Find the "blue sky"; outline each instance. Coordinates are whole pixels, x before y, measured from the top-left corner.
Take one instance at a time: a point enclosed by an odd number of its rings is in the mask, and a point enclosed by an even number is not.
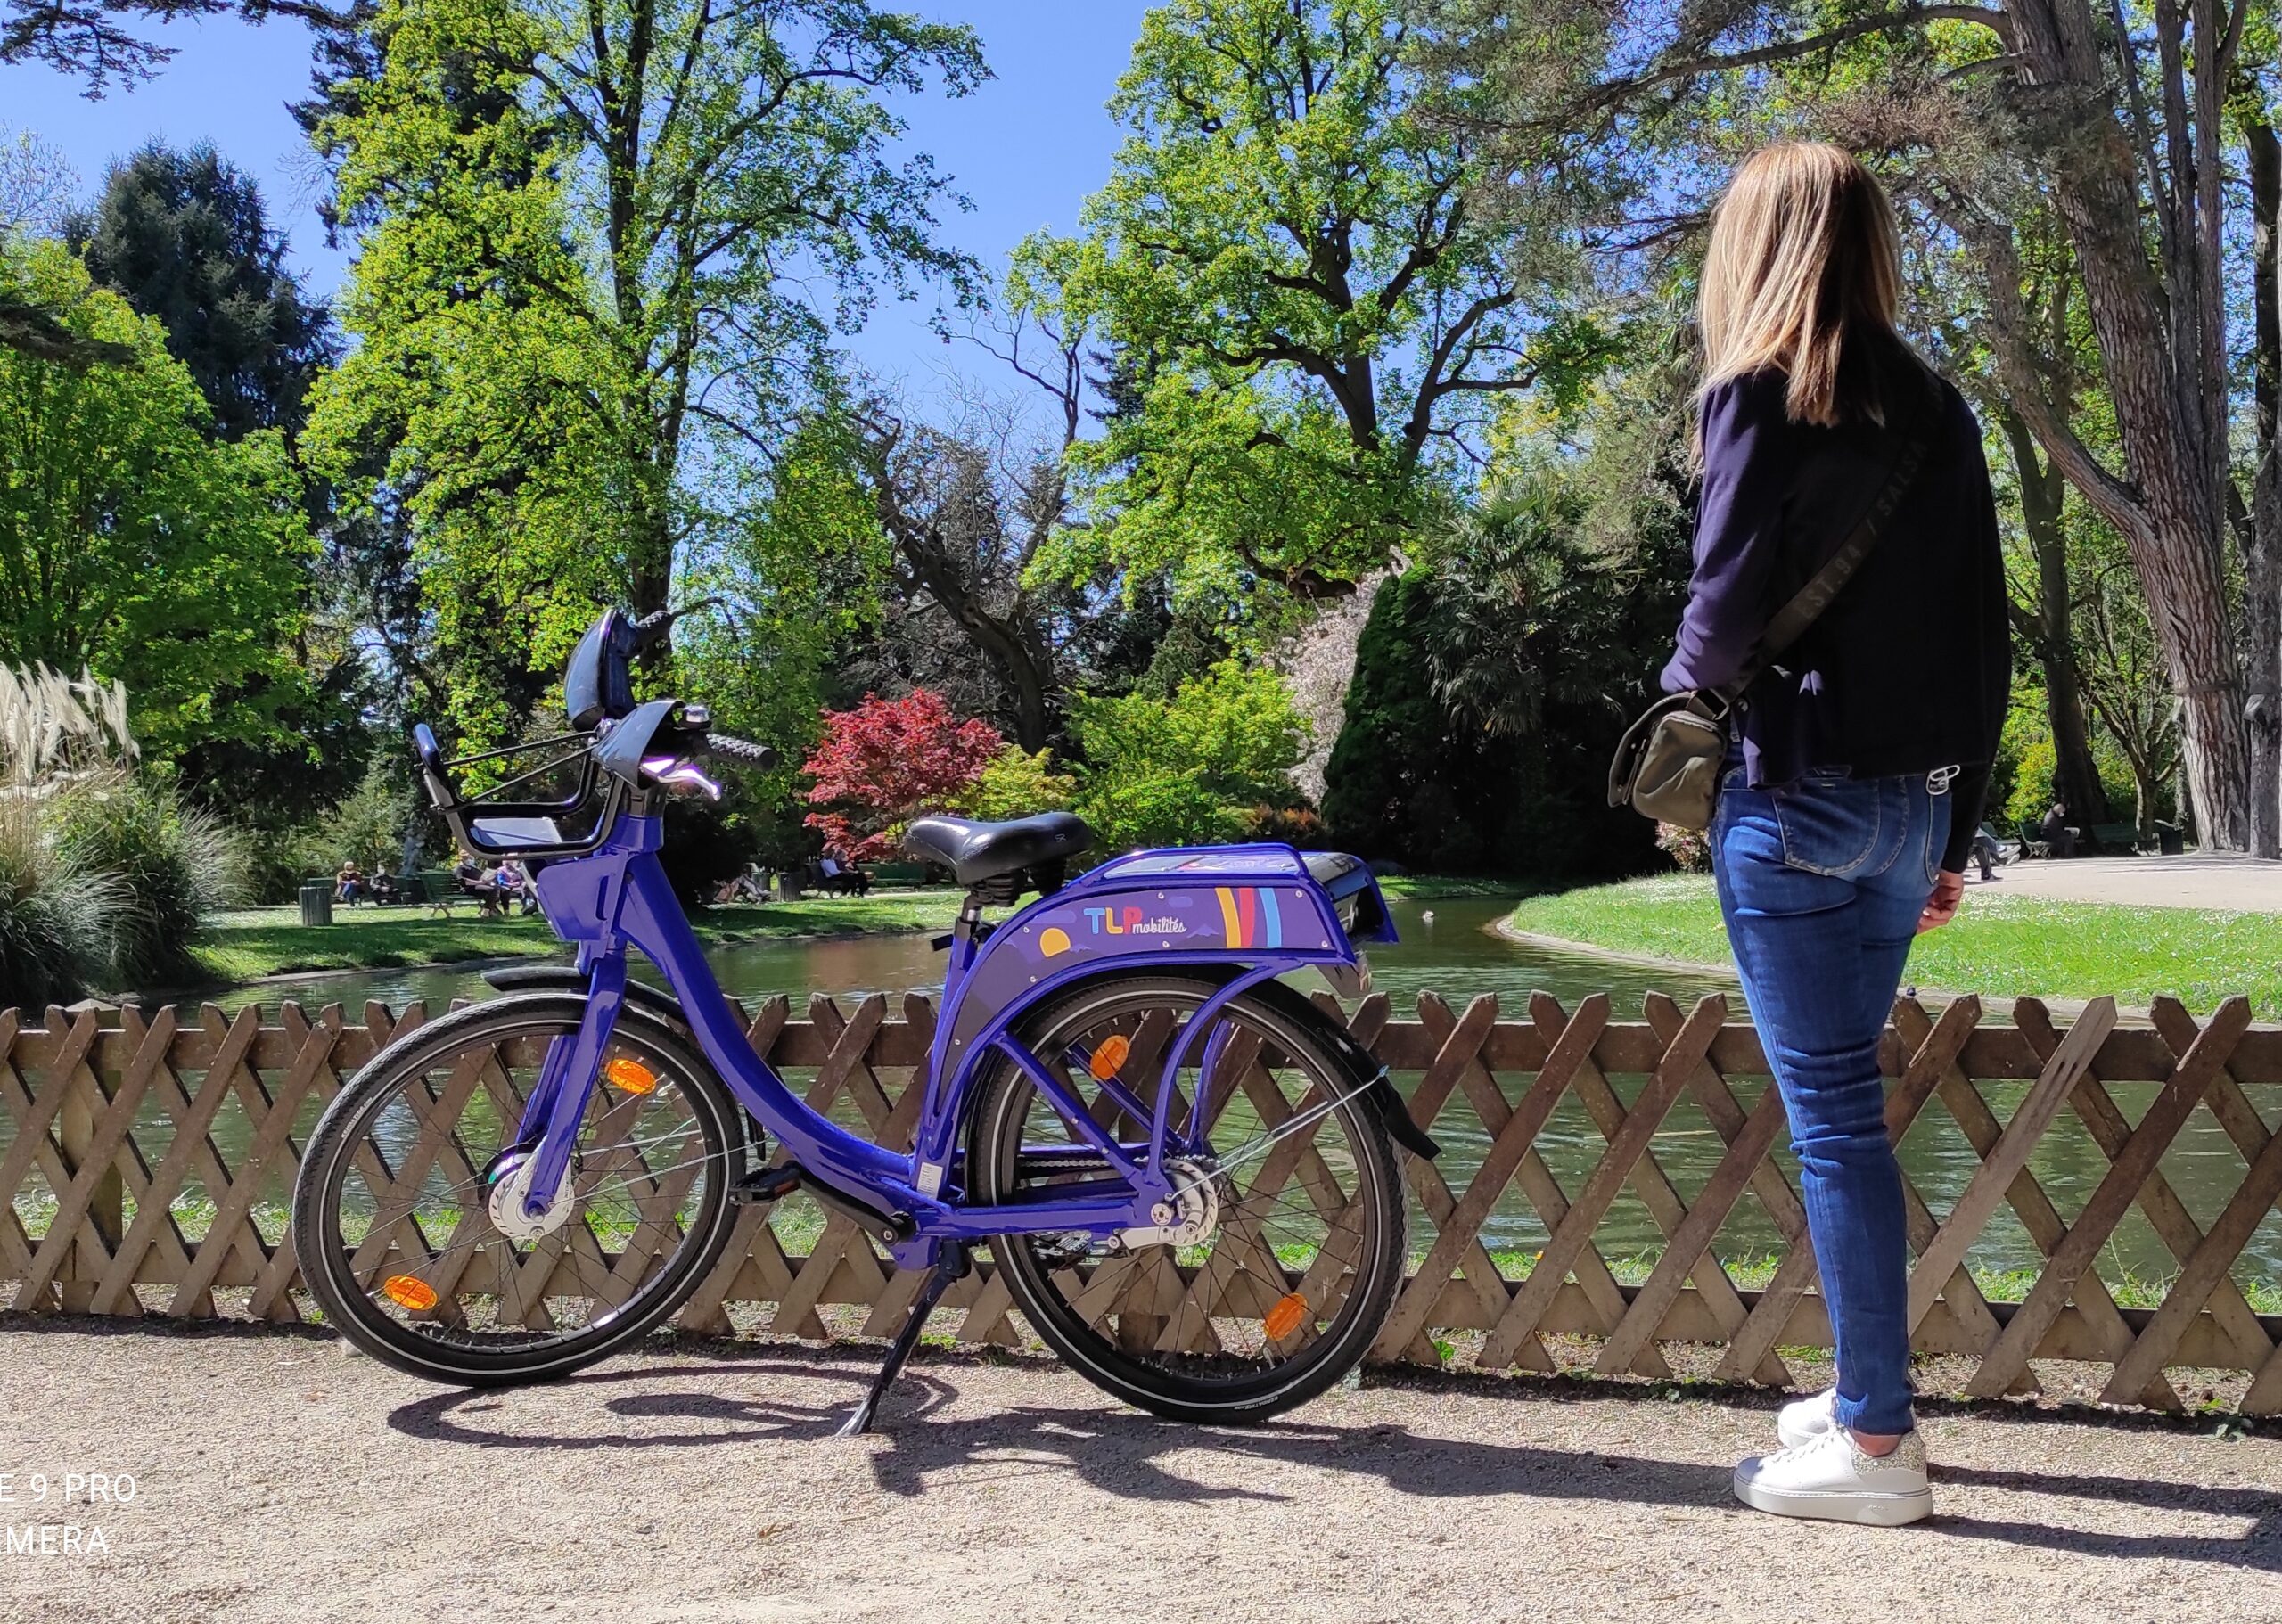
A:
[[[906,0],[911,10],[977,27],[997,78],[959,102],[933,97],[901,103],[916,148],[929,152],[975,203],[972,213],[948,215],[943,234],[995,270],[1012,244],[1038,226],[1071,227],[1083,197],[1104,180],[1119,134],[1104,110],[1147,6],[1143,0]],[[152,29],[179,53],[155,81],[90,103],[73,82],[38,64],[0,68],[0,121],[35,132],[62,151],[78,171],[83,193],[94,192],[110,160],[157,135],[180,147],[207,139],[262,183],[275,223],[288,234],[293,260],[316,292],[330,292],[346,271],[346,255],[327,248],[315,207],[324,184],[285,106],[307,93],[308,39],[298,23],[259,26],[213,19]],[[868,368],[922,383],[947,365],[974,371],[976,353],[949,350],[927,330],[925,308],[887,304],[853,348]]]

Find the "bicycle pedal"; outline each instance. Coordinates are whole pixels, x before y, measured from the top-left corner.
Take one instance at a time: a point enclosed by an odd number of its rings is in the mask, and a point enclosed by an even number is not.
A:
[[[774,1202],[800,1185],[803,1172],[797,1164],[787,1162],[774,1167],[766,1168],[747,1176],[731,1187],[730,1199],[733,1204],[742,1205]]]

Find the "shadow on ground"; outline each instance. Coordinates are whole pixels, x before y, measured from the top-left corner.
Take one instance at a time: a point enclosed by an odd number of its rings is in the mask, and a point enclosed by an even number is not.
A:
[[[1202,1484],[1162,1464],[1165,1456],[1206,1449],[1224,1457],[1359,1474],[1406,1496],[1469,1498],[1510,1495],[1695,1508],[1750,1518],[1728,1498],[1728,1470],[1688,1462],[1419,1436],[1396,1425],[1334,1426],[1289,1419],[1244,1430],[1192,1427],[1107,1407],[1020,1407],[978,1418],[945,1414],[958,1393],[956,1359],[910,1371],[891,1397],[875,1441],[846,1446],[867,1449],[879,1490],[912,1500],[926,1495],[931,1477],[956,1468],[962,1484],[1062,1472],[1122,1499],[1164,1503],[1288,1499],[1284,1494]],[[592,1401],[580,1425],[538,1432],[504,1426],[505,1400],[492,1392],[445,1392],[398,1407],[390,1425],[408,1437],[484,1448],[571,1450],[686,1447],[725,1450],[768,1441],[837,1447],[832,1435],[872,1374],[857,1359],[766,1358],[588,1373],[562,1385]],[[2282,1573],[2282,1493],[2126,1477],[1935,1466],[1935,1482],[1954,1487],[2167,1509],[2187,1506],[2249,1522],[2235,1538],[2096,1531],[2002,1517],[1941,1514],[1927,1532],[2070,1554],[2207,1562]],[[1467,1394],[1516,1404],[1570,1403],[1583,1395],[1549,1384],[1468,1382]],[[809,1387],[814,1400],[743,1399],[720,1390],[743,1370]],[[1592,1398],[1622,1397],[1624,1389],[1603,1386]]]

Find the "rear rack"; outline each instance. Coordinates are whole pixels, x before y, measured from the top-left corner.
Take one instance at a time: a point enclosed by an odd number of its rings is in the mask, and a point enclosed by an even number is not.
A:
[[[631,793],[628,784],[600,773],[593,758],[597,734],[569,733],[449,759],[443,757],[431,729],[423,722],[414,728],[415,750],[429,799],[463,847],[483,854],[535,858],[583,856],[598,849],[610,835]],[[452,778],[454,771],[480,763],[551,750],[557,752],[538,766],[474,793],[464,793]],[[508,800],[507,793],[573,761],[582,762],[577,790],[557,801]],[[594,821],[580,833],[565,834],[562,822],[577,824],[590,816]]]

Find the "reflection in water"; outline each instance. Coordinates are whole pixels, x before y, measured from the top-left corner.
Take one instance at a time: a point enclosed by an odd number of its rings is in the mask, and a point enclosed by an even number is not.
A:
[[[1548,991],[1568,1009],[1593,990],[1610,993],[1618,1019],[1638,1019],[1643,994],[1658,988],[1687,1005],[1707,992],[1727,993],[1739,1016],[1742,998],[1732,978],[1610,963],[1510,943],[1486,930],[1511,905],[1487,898],[1393,903],[1401,944],[1371,951],[1375,984],[1406,1015],[1421,990],[1433,989],[1457,1008],[1482,993],[1496,993],[1509,1018],[1520,1018],[1531,991]],[[942,956],[922,932],[824,940],[759,942],[722,948],[712,958],[726,991],[749,1005],[773,994],[790,995],[797,1011],[817,992],[850,1003],[874,991],[940,993]],[[267,1006],[291,998],[312,1009],[340,1002],[353,1018],[367,999],[396,1008],[416,998],[440,1011],[454,999],[490,996],[478,972],[439,966],[266,983],[224,1000],[229,1008],[258,996]],[[2242,1180],[2243,1160],[2210,1113],[2198,1110],[2162,1161],[2162,1169],[2199,1225],[2208,1227]],[[1981,1164],[1939,1100],[1928,1105],[1902,1144],[1903,1164],[1934,1213],[1947,1210]],[[2040,1145],[2030,1167],[2065,1222],[2074,1217],[2107,1168],[2107,1160],[2072,1119],[2064,1115]],[[1683,1200],[1691,1200],[1716,1167],[1723,1144],[1693,1101],[1683,1097],[1655,1137],[1654,1156]],[[1557,1180],[1573,1196],[1606,1144],[1574,1096],[1566,1096],[1541,1132],[1539,1147]],[[2176,1262],[2134,1210],[2103,1253],[2101,1273],[2158,1280],[2176,1272]],[[1454,1107],[1432,1126],[1445,1151],[1439,1166],[1455,1193],[1463,1194],[1490,1142],[1471,1113]],[[1621,1195],[1598,1232],[1599,1249],[1613,1260],[1660,1246],[1662,1235],[1631,1189]],[[1993,1269],[2033,1268],[2040,1254],[2008,1207],[2001,1208],[1972,1253],[1973,1263]],[[1547,1233],[1517,1189],[1506,1189],[1483,1234],[1492,1251],[1535,1251]],[[1762,1257],[1779,1244],[1776,1230],[1747,1194],[1721,1231],[1717,1250],[1730,1260]],[[2237,1277],[2282,1280],[2282,1218],[2270,1212],[2236,1268]],[[2155,1085],[2116,1084],[2110,1088],[2125,1117],[2136,1121],[2153,1097]],[[2000,1123],[2018,1103],[2025,1084],[1982,1083],[1981,1091]],[[1745,1111],[1759,1099],[1765,1079],[1730,1079]],[[1643,1079],[1612,1077],[1619,1095],[1629,1101]],[[1796,1165],[1781,1146],[1776,1154],[1795,1184]],[[227,1130],[243,1134],[242,1120],[231,1112]],[[845,1125],[863,1125],[842,1103]],[[1511,1096],[1521,1079],[1500,1079]]]

